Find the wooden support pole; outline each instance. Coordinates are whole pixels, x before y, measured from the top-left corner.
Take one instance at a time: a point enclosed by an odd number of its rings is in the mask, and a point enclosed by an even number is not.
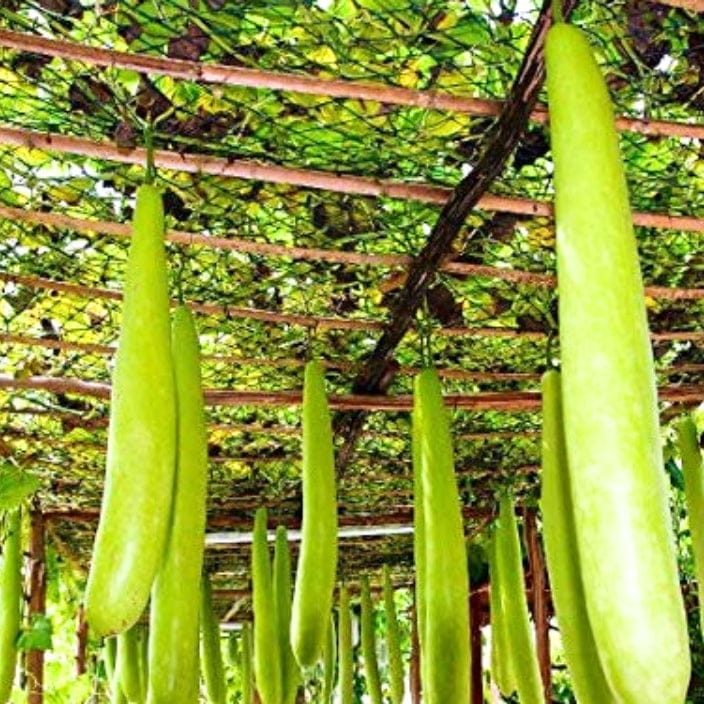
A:
[[[537,513],[535,509],[526,509],[524,511],[524,526],[530,567],[532,578],[531,601],[536,633],[536,644],[538,661],[544,689],[545,702],[551,702],[551,670],[549,640],[549,614],[546,590],[547,583],[544,559],[539,537],[537,525]]]
[[[482,623],[483,599],[483,594],[480,592],[475,592],[470,597],[470,616],[471,650],[471,679],[470,683],[471,699],[470,697],[471,704],[483,704],[483,682],[481,628]]]
[[[76,634],[77,638],[76,655],[76,672],[77,676],[83,675],[86,671],[86,658],[88,634],[88,626],[85,617],[85,611],[83,605],[80,605],[77,616],[77,627]]]
[[[45,521],[39,506],[35,503],[30,513],[30,550],[29,573],[29,619],[31,623],[35,616],[45,613],[46,603],[46,585],[45,540]],[[28,693],[27,704],[43,704],[43,686],[44,650],[30,650],[27,654],[26,664]]]
[[[414,595],[414,604],[411,615],[411,623],[412,627],[411,638],[410,680],[410,684],[411,700],[412,704],[421,704],[420,653],[420,647],[418,634],[417,613]]]

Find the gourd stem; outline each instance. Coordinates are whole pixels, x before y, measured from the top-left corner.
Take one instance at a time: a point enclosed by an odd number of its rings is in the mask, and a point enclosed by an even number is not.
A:
[[[156,174],[154,162],[153,128],[152,124],[149,122],[145,128],[144,136],[146,155],[146,164],[145,183],[150,184],[154,182]]]
[[[562,0],[552,0],[552,14],[554,23],[560,23],[564,21],[564,16],[562,6]]]

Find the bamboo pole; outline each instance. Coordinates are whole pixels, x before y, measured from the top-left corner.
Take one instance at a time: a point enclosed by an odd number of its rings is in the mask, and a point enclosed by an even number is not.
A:
[[[28,617],[31,624],[33,617],[46,613],[46,593],[47,579],[45,557],[45,520],[39,506],[36,502],[30,513],[29,585],[29,602]],[[44,698],[44,650],[28,650],[26,662],[28,694],[27,704],[43,704]]]
[[[381,197],[444,205],[452,192],[450,188],[421,183],[406,183],[353,175],[342,175],[330,172],[266,164],[250,160],[238,160],[192,153],[154,150],[154,163],[156,167],[177,172],[202,173],[222,177],[267,182],[362,196]],[[22,128],[0,126],[0,144],[81,156],[143,166],[146,161],[146,150],[140,147],[127,152],[108,142],[101,142],[74,136],[44,133]],[[551,203],[526,198],[499,196],[487,193],[477,201],[477,210],[511,213],[528,217],[552,217],[553,209]],[[633,213],[633,223],[639,226],[704,233],[704,218],[637,211]]]
[[[493,117],[500,115],[503,105],[501,100],[452,95],[448,93],[429,90],[415,90],[396,86],[339,79],[323,79],[310,76],[209,63],[205,63],[99,48],[60,39],[2,29],[0,33],[0,46],[83,62],[89,65],[104,67],[115,67],[147,73],[200,82],[294,92],[317,96],[377,102],[469,114],[474,116]],[[616,120],[617,129],[655,136],[669,136],[689,138],[704,138],[704,126],[693,124],[619,116]],[[659,3],[694,11],[702,11],[704,0],[659,0]],[[545,124],[548,120],[547,105],[537,105],[530,115],[531,121]]]
[[[471,704],[483,704],[483,678],[482,655],[482,644],[481,625],[483,617],[483,592],[473,592],[470,597],[470,626],[471,658],[471,679],[470,677]]]
[[[545,701],[549,704],[552,700],[551,693],[551,669],[549,635],[549,616],[547,600],[547,584],[544,557],[541,547],[537,524],[537,510],[525,508],[523,512],[525,533],[531,576],[531,592],[532,610],[536,635],[536,645],[539,667],[543,684]]]

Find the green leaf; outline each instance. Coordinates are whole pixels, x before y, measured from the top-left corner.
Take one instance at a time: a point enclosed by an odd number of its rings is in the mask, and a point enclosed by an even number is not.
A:
[[[0,464],[0,510],[13,510],[38,490],[40,483],[39,478],[35,475],[27,472],[8,462],[4,462]]]
[[[53,648],[52,641],[53,630],[51,620],[46,614],[35,614],[32,619],[31,626],[20,634],[17,644],[18,650],[49,650]]]

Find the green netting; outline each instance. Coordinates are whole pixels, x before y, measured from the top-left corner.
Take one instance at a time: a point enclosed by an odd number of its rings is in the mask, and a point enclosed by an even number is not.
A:
[[[155,147],[191,159],[194,155],[409,184],[452,187],[473,168],[496,116],[397,104],[381,100],[308,95],[291,90],[243,87],[91,65],[77,58],[39,54],[29,41],[39,36],[132,53],[316,78],[361,81],[391,87],[494,100],[507,98],[540,9],[534,0],[282,0],[240,3],[152,0],[130,3],[82,0],[6,0],[0,8],[0,29],[27,33],[27,47],[0,49],[0,127],[117,145],[125,152],[143,144],[145,124],[153,119]],[[64,222],[27,220],[28,213],[128,224],[143,168],[115,160],[11,145],[0,135],[0,204],[20,211],[0,211],[0,374],[26,379],[48,377],[109,383],[111,351],[116,342],[120,318],[119,292],[129,239]],[[372,350],[403,281],[405,266],[280,255],[169,243],[174,295],[179,280],[186,300],[217,309],[198,312],[208,388],[276,392],[300,389],[303,363],[310,351],[329,362],[329,390],[346,395],[360,363]],[[534,391],[547,362],[549,337],[556,332],[556,294],[541,276],[554,274],[554,236],[550,219],[503,211],[473,211],[458,239],[454,262],[497,269],[495,277],[445,271],[437,276],[428,304],[437,366],[466,373],[443,380],[447,393]],[[267,245],[315,248],[357,255],[416,255],[423,248],[441,206],[408,198],[381,197],[160,168],[169,229]],[[704,17],[644,0],[608,3],[580,2],[574,18],[587,30],[607,75],[617,111],[622,116],[700,127],[704,122]],[[106,400],[36,389],[0,390],[1,450],[42,476],[41,502],[47,511],[95,511],[99,506],[104,458]],[[244,526],[261,500],[270,505],[274,518],[295,523],[300,514],[298,411],[294,406],[210,406],[210,516],[214,526],[226,516]],[[536,501],[539,417],[535,411],[452,411],[463,499],[479,513],[491,510],[497,488],[511,482],[527,504]],[[341,515],[411,515],[411,484],[408,413],[372,412],[340,485]],[[624,132],[622,141],[634,210],[704,219],[704,175],[701,138]],[[659,340],[654,345],[660,384],[695,384],[701,379],[703,298],[690,290],[684,297],[651,295],[647,304],[653,332],[696,333],[693,339]],[[697,290],[704,265],[703,232],[640,225],[637,230],[646,285]],[[552,190],[547,126],[535,120],[491,192],[497,195],[549,202]],[[397,539],[344,544],[342,570],[351,575],[391,559],[401,579],[410,566],[410,541]],[[410,393],[410,369],[421,365],[418,332],[411,330],[394,355],[402,369],[388,393]],[[228,575],[219,585],[246,587],[245,549],[217,551],[208,564]],[[56,523],[55,535],[86,564],[92,523]],[[456,328],[482,328],[481,334],[446,334]],[[520,281],[502,275],[508,270],[529,273]],[[559,357],[559,341],[553,340],[550,354]],[[279,318],[261,321],[262,310]]]

